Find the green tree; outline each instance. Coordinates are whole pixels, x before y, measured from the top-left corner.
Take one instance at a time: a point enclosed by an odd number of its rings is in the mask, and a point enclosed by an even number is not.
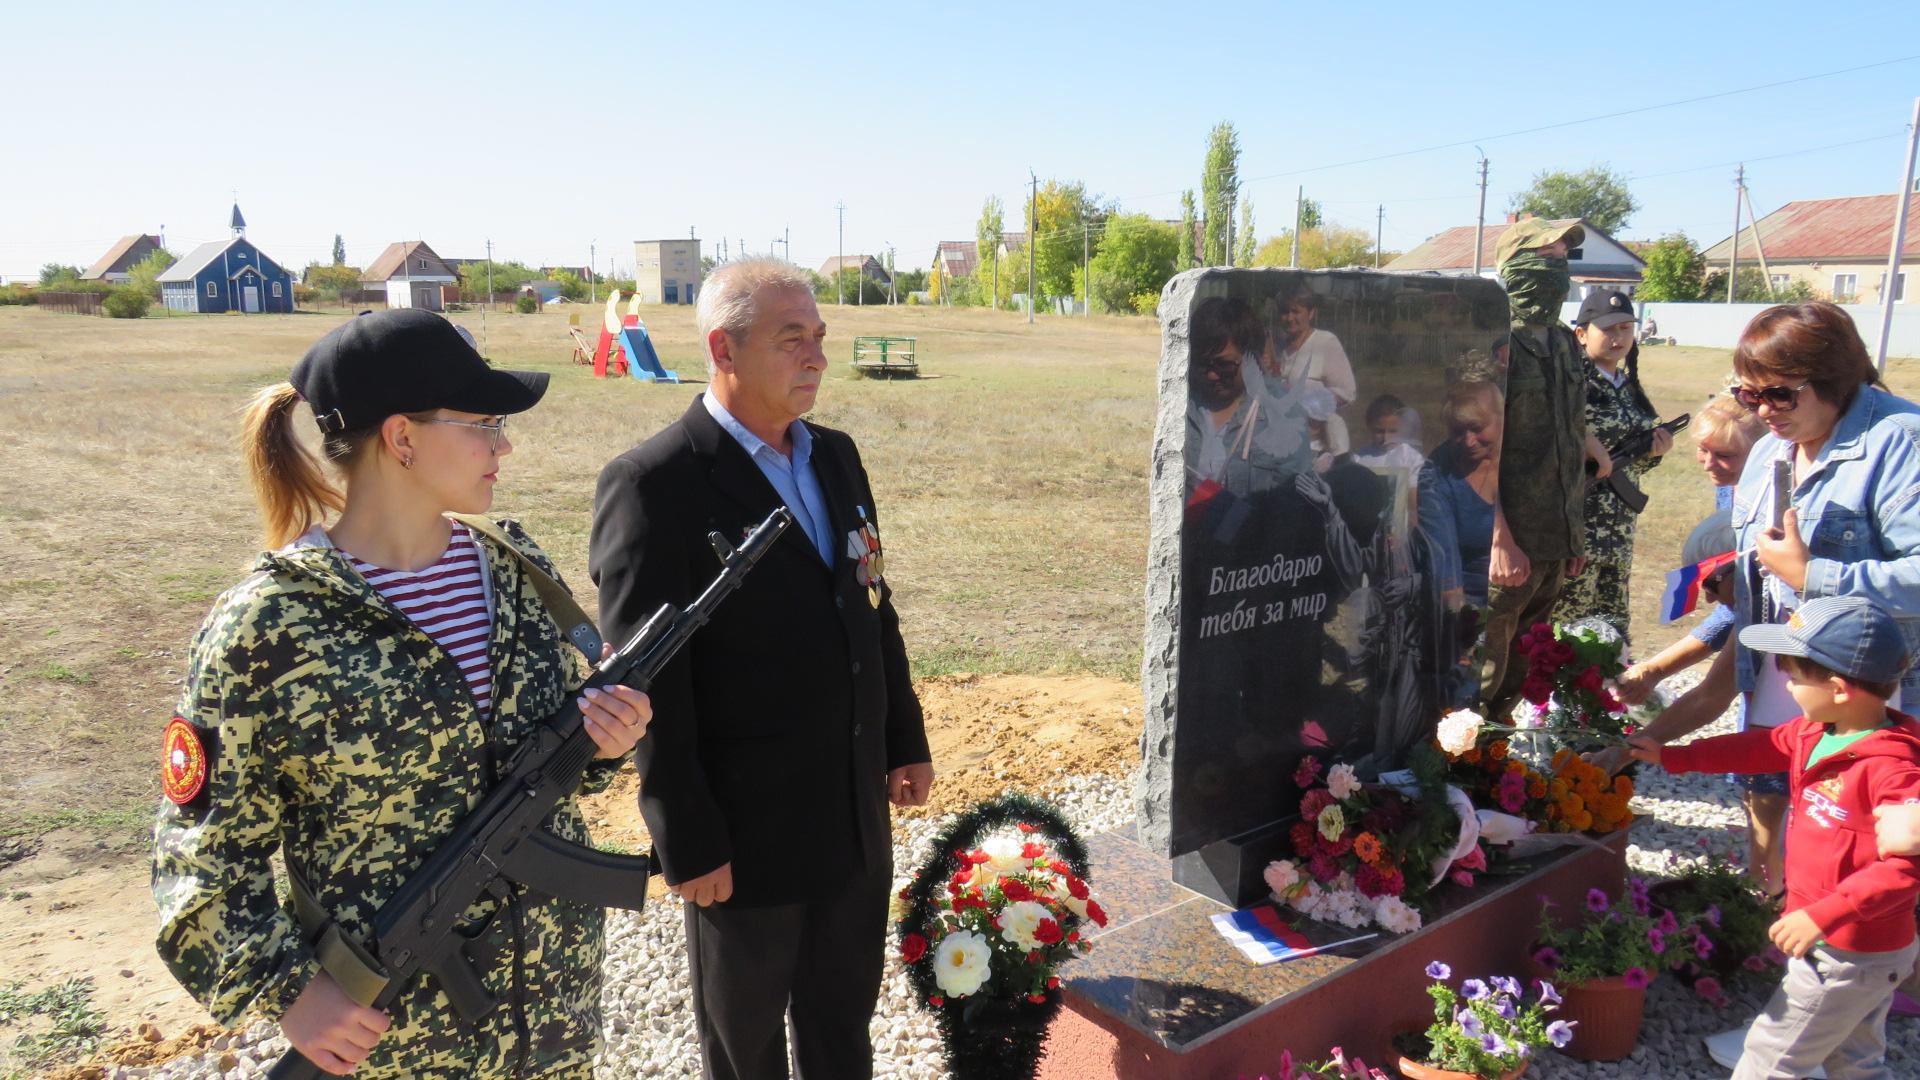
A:
[[[1240,151],[1236,130],[1230,122],[1221,122],[1210,131],[1202,181],[1202,208],[1204,215],[1204,264],[1212,266],[1225,265],[1232,254],[1228,247],[1228,234],[1233,205],[1239,194],[1238,164]]]
[[[315,290],[315,296],[323,302],[344,303],[351,299],[351,295],[363,289],[360,268],[337,264],[328,265],[315,262],[308,265],[301,275],[303,283]]]
[[[888,297],[886,286],[861,272],[858,267],[848,267],[838,271],[840,293],[846,304],[886,304]],[[818,279],[815,284],[814,294],[817,302],[826,303],[832,302],[836,297],[835,277],[831,275],[816,275]]]
[[[340,233],[334,235],[332,249],[332,261],[334,265],[344,265],[346,261],[346,253],[343,239]]]
[[[1535,175],[1528,190],[1514,196],[1509,207],[1513,210],[1552,219],[1580,218],[1611,234],[1626,225],[1639,206],[1628,189],[1626,178],[1605,165],[1597,165],[1580,172],[1543,171]]]
[[[929,274],[928,270],[901,270],[895,274],[895,286],[898,293],[903,297],[907,294],[913,292],[925,291],[928,287]]]
[[[1373,237],[1366,230],[1336,225],[1324,225],[1302,231],[1299,255],[1299,267],[1303,269],[1320,269],[1353,266],[1370,266],[1372,261]],[[1270,238],[1259,246],[1251,263],[1255,266],[1287,266],[1291,255],[1293,233],[1288,230]]]
[[[1075,272],[1082,265],[1083,241],[1090,251],[1097,250],[1098,238],[1090,230],[1097,229],[1104,215],[1080,182],[1062,183],[1056,180],[1049,180],[1042,184],[1030,206],[1028,217],[1029,242],[1032,246],[1036,290],[1042,298],[1067,298],[1075,295]]]
[[[1823,299],[1823,295],[1804,280],[1791,279],[1780,285],[1771,285],[1767,276],[1756,265],[1741,265],[1734,289],[1734,300],[1738,303],[1792,303]],[[1698,299],[1708,301],[1724,301],[1727,294],[1727,272],[1723,269],[1716,269],[1705,275]],[[1644,285],[1639,295],[1644,296]]]
[[[121,319],[143,317],[154,300],[139,287],[129,284],[113,289],[102,303],[107,315],[112,318]]]
[[[1251,266],[1257,247],[1252,201],[1250,197],[1244,197],[1240,204],[1240,221],[1237,233],[1237,250],[1234,262],[1240,266]]]
[[[1685,233],[1675,232],[1662,237],[1643,253],[1646,268],[1635,296],[1642,301],[1696,302],[1703,298],[1706,263],[1702,253]]]
[[[1182,212],[1179,227],[1179,247],[1176,257],[1176,271],[1190,269],[1197,265],[1196,253],[1198,249],[1198,227],[1195,197],[1192,188],[1182,191],[1181,200]]]
[[[990,282],[993,278],[999,258],[999,248],[1004,227],[1004,207],[999,196],[990,196],[985,200],[976,228],[977,273],[981,272],[980,268],[985,268]]]
[[[1145,293],[1156,299],[1167,281],[1176,271],[1180,246],[1180,230],[1175,226],[1155,220],[1146,214],[1116,214],[1108,218],[1101,250],[1089,263],[1091,303],[1098,309],[1111,313],[1123,313],[1137,310],[1136,298]]]
[[[570,301],[582,301],[588,296],[588,287],[586,281],[578,275],[565,269],[560,269],[553,272],[549,277],[559,286],[561,295]]]
[[[49,262],[41,267],[38,277],[38,284],[42,287],[52,287],[78,281],[82,272],[77,266]]]
[[[1321,203],[1316,199],[1303,197],[1299,209],[1299,221],[1302,231],[1319,228],[1325,223]]]
[[[494,298],[509,297],[522,285],[541,277],[534,269],[516,261],[497,261],[491,264]],[[488,297],[488,265],[484,261],[463,265],[459,271],[461,299],[470,302],[485,302]]]
[[[140,289],[152,300],[160,300],[159,276],[177,261],[174,255],[163,249],[155,249],[145,258],[128,268],[129,284]]]

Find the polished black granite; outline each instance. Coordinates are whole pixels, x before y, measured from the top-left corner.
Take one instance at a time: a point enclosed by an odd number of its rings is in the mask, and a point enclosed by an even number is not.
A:
[[[1234,909],[1168,881],[1169,860],[1153,854],[1125,834],[1108,831],[1089,838],[1090,882],[1101,905],[1110,913],[1109,927],[1093,937],[1096,947],[1061,970],[1067,988],[1165,1046],[1179,1050],[1216,1035],[1389,950],[1415,943],[1459,914],[1529,885],[1539,872],[1585,849],[1573,848],[1527,860],[1469,890],[1445,885],[1435,895],[1435,909],[1422,931],[1400,937],[1387,933],[1303,959],[1258,966],[1247,960],[1213,928],[1209,916]],[[1282,908],[1282,916],[1312,941],[1337,941],[1367,932],[1322,924]]]

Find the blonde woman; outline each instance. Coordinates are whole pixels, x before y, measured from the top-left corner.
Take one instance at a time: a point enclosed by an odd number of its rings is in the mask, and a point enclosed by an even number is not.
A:
[[[260,391],[245,416],[244,444],[269,546],[246,578],[219,597],[193,643],[185,691],[165,737],[164,801],[155,834],[153,889],[160,915],[159,952],[181,983],[224,1024],[251,1013],[277,1021],[294,1048],[328,1073],[370,1076],[587,1076],[598,1044],[602,917],[598,909],[512,890],[471,907],[461,928],[485,989],[498,1005],[476,1020],[462,1017],[433,979],[419,978],[386,1013],[356,1004],[320,960],[313,941],[328,924],[349,944],[371,941],[373,915],[482,796],[516,747],[581,684],[587,671],[536,595],[530,565],[552,575],[552,563],[516,525],[471,527],[446,515],[487,512],[510,442],[504,423],[541,399],[547,375],[491,369],[448,321],[428,311],[400,310],[357,317],[320,339],[281,384]],[[589,769],[588,784],[605,784],[652,718],[647,695],[618,686],[578,699],[601,760]],[[324,468],[295,438],[303,399],[312,409],[326,459]],[[568,799],[548,824],[565,839],[587,839],[577,806]],[[300,912],[281,904],[271,858],[282,855]]]

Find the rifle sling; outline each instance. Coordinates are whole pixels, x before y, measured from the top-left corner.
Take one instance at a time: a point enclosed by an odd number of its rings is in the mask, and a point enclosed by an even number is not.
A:
[[[478,515],[448,515],[453,519],[494,540],[517,560],[564,637],[582,652],[590,663],[599,663],[603,639],[595,624],[573,598],[566,588],[524,553],[495,522]]]
[[[389,983],[389,977],[374,957],[345,935],[337,924],[318,903],[295,866],[289,860],[286,866],[296,918],[321,967],[357,1003],[369,1007]]]

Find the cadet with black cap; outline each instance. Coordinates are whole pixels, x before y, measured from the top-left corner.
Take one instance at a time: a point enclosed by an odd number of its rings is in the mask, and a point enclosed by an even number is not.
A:
[[[1604,446],[1613,447],[1657,427],[1659,418],[1640,381],[1633,305],[1627,294],[1605,288],[1586,297],[1573,325],[1585,355],[1585,415],[1589,432]],[[1637,515],[1609,484],[1590,484],[1585,498],[1586,570],[1567,582],[1554,614],[1555,621],[1570,622],[1595,616],[1610,624],[1625,641],[1629,630],[1629,580]],[[1626,464],[1627,475],[1639,486],[1673,444],[1670,432],[1655,429],[1650,452]]]
[[[1608,454],[1586,430],[1584,390],[1585,374],[1578,341],[1559,316],[1570,287],[1567,252],[1584,241],[1584,230],[1578,222],[1528,218],[1509,227],[1496,244],[1500,270],[1509,295],[1513,327],[1506,378],[1506,410],[1489,578],[1491,583],[1481,684],[1492,718],[1503,717],[1515,704],[1525,667],[1509,663],[1514,642],[1535,623],[1548,622],[1566,577],[1580,573],[1584,563],[1585,464],[1592,459],[1603,477],[1610,469]]]
[[[541,399],[548,375],[492,369],[447,320],[429,311],[401,310],[360,316],[326,334],[293,369],[291,381],[261,390],[245,413],[243,441],[269,547],[245,579],[218,598],[192,645],[185,690],[164,734],[162,808],[155,835],[152,888],[160,913],[159,953],[178,979],[224,1025],[253,1013],[278,1022],[295,1049],[328,1072],[372,1076],[587,1076],[598,1045],[603,926],[600,909],[511,890],[466,912],[467,950],[495,1007],[476,1017],[458,1011],[433,979],[417,979],[386,1014],[368,1007],[381,974],[364,953],[375,914],[486,792],[518,745],[584,681],[587,666],[554,624],[570,603],[550,561],[516,524],[478,517],[490,508],[501,459],[513,449],[503,424]],[[606,785],[652,718],[647,695],[620,686],[579,700],[602,760],[588,772],[588,788]],[[312,407],[329,471],[300,445],[293,428],[302,399]],[[548,826],[565,840],[588,841],[577,804],[569,798]],[[282,904],[272,857],[283,856],[292,904]]]

